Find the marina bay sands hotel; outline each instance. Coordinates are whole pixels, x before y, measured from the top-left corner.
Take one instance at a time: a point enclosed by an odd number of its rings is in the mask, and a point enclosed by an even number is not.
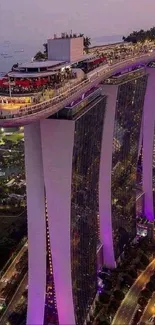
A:
[[[125,245],[133,241],[136,236],[136,217],[141,211],[150,221],[154,220],[153,198],[152,191],[152,171],[155,112],[155,74],[154,53],[139,54],[111,64],[102,56],[92,55],[83,55],[83,37],[67,37],[63,36],[48,40],[48,61],[35,61],[19,65],[14,65],[11,72],[0,81],[0,125],[4,127],[19,126],[24,126],[25,146],[25,157],[27,192],[28,232],[29,264],[27,325],[59,324],[64,325],[82,325],[87,323],[97,292],[98,253],[107,267],[115,267]],[[142,168],[140,180],[137,183],[137,163],[142,156]],[[137,190],[142,194],[138,196],[141,201],[137,202]]]

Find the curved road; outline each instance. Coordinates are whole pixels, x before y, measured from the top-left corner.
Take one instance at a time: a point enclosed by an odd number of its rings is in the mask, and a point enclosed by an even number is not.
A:
[[[147,305],[141,318],[139,322],[139,325],[143,325],[147,323],[151,317],[155,314],[155,293],[153,293],[153,294]]]
[[[134,314],[140,292],[143,288],[146,283],[149,282],[150,277],[152,273],[155,269],[155,259],[153,259],[153,260],[147,267],[139,276],[132,286],[129,290],[121,304],[113,320],[112,325],[130,325]]]
[[[56,98],[54,98],[45,102],[41,103],[20,111],[13,116],[9,116],[9,114],[4,118],[0,118],[0,125],[5,127],[10,126],[19,126],[28,124],[40,119],[48,117],[56,113],[61,109],[69,104],[76,99],[85,92],[89,90],[91,87],[98,86],[101,81],[111,76],[122,69],[132,66],[135,64],[139,64],[143,63],[146,64],[150,61],[155,59],[155,53],[146,53],[148,54],[143,54],[134,57],[128,58],[112,65],[107,66],[103,66],[98,72],[98,69],[94,70],[94,75],[93,79],[82,82],[76,86],[72,88],[70,88],[66,91]]]
[[[14,310],[15,312],[15,308],[25,289],[27,285],[28,281],[28,274],[25,274],[25,275],[18,287],[10,302],[7,307],[5,311],[0,319],[0,325],[6,325],[8,321],[8,317]]]
[[[18,253],[15,257],[6,271],[3,275],[1,279],[0,280],[0,294],[1,296],[1,291],[3,290],[6,285],[5,280],[8,282],[10,281],[12,277],[16,272],[16,266],[19,262],[21,258],[27,250],[28,248],[26,244],[24,242],[24,244]]]

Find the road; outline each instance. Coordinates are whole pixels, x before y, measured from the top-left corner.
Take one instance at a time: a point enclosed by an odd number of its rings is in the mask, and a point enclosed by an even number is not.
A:
[[[153,293],[152,297],[149,301],[140,320],[139,325],[144,325],[150,318],[152,316],[155,314],[155,293]]]
[[[129,290],[121,304],[113,320],[112,325],[127,325],[131,324],[132,319],[137,303],[140,292],[143,288],[148,281],[149,283],[149,280],[153,270],[155,270],[155,259],[153,259],[153,260],[147,267],[139,276],[132,286]]]
[[[4,288],[6,284],[5,282],[6,278],[8,280],[10,280],[12,276],[16,273],[16,269],[15,267],[16,265],[20,260],[23,255],[27,250],[28,248],[26,244],[23,245],[23,246],[12,262],[0,280],[0,295],[3,288]]]
[[[5,311],[0,319],[0,325],[6,325],[8,321],[8,317],[15,309],[15,308],[19,301],[27,285],[28,281],[28,274],[26,274],[19,285],[17,289],[10,302]]]

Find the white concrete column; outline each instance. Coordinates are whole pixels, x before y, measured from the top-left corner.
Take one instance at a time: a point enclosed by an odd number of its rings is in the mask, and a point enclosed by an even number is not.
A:
[[[27,202],[28,224],[28,249],[29,253],[28,258],[28,304],[27,321],[27,325],[43,325],[44,323],[45,294],[46,290],[46,235],[45,212],[45,206],[44,183],[43,175],[42,156],[40,132],[40,126],[39,122],[34,124],[29,125],[24,127],[25,151],[26,182],[27,186]]]
[[[75,320],[73,303],[72,290],[71,267],[71,240],[70,236],[71,232],[71,193],[72,171],[72,160],[74,140],[74,131],[75,125],[74,121],[60,120],[54,120],[50,119],[41,121],[41,132],[42,146],[43,160],[44,176],[46,192],[49,226],[51,248],[55,289],[56,298],[59,322],[62,325],[75,325]]]
[[[144,201],[144,212],[146,216],[150,221],[154,220],[153,197],[153,191],[152,180],[153,172],[152,174],[153,158],[153,146],[154,134],[155,112],[155,69],[151,68],[148,68],[147,71],[149,74],[147,87],[145,97],[143,115],[143,190],[145,194]]]
[[[111,179],[112,165],[113,143],[114,127],[115,117],[115,113],[117,94],[117,86],[108,85],[110,86],[105,85],[103,88],[103,94],[107,95],[107,101],[103,130],[101,152],[100,168],[99,185],[99,204],[100,226],[101,241],[103,245],[103,252],[104,264],[110,267],[116,267],[114,252],[113,244],[112,227],[112,219],[111,196]]]

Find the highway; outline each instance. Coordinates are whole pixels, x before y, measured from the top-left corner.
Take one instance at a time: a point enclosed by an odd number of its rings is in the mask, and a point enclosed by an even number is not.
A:
[[[16,272],[16,268],[15,268],[17,263],[18,263],[23,255],[27,250],[28,248],[26,244],[24,244],[21,249],[12,262],[0,280],[0,296],[1,294],[2,289],[6,286],[6,282],[10,280],[11,280],[11,278]]]
[[[149,301],[140,320],[139,323],[139,325],[144,325],[149,320],[151,316],[155,315],[155,293],[153,293],[152,297]]]
[[[16,291],[7,307],[5,311],[0,319],[0,325],[6,325],[8,321],[8,316],[14,311],[15,311],[16,306],[18,303],[27,285],[28,281],[28,274],[26,274],[19,285]]]
[[[146,64],[151,61],[155,59],[155,53],[143,54],[136,56],[129,57],[112,65],[107,66],[107,65],[99,69],[94,70],[93,78],[89,78],[80,83],[73,87],[68,86],[67,90],[59,95],[47,101],[31,106],[25,107],[21,109],[14,112],[8,111],[5,116],[1,115],[0,122],[0,126],[4,127],[11,126],[22,126],[47,117],[56,113],[61,109],[69,104],[91,88],[99,85],[101,81],[109,77],[120,70],[134,65],[143,63]]]
[[[121,304],[113,320],[112,325],[127,325],[131,324],[133,315],[134,315],[135,310],[139,296],[140,292],[149,280],[152,273],[155,269],[155,259],[153,259],[153,260],[147,267],[139,276],[132,286],[129,290]]]

